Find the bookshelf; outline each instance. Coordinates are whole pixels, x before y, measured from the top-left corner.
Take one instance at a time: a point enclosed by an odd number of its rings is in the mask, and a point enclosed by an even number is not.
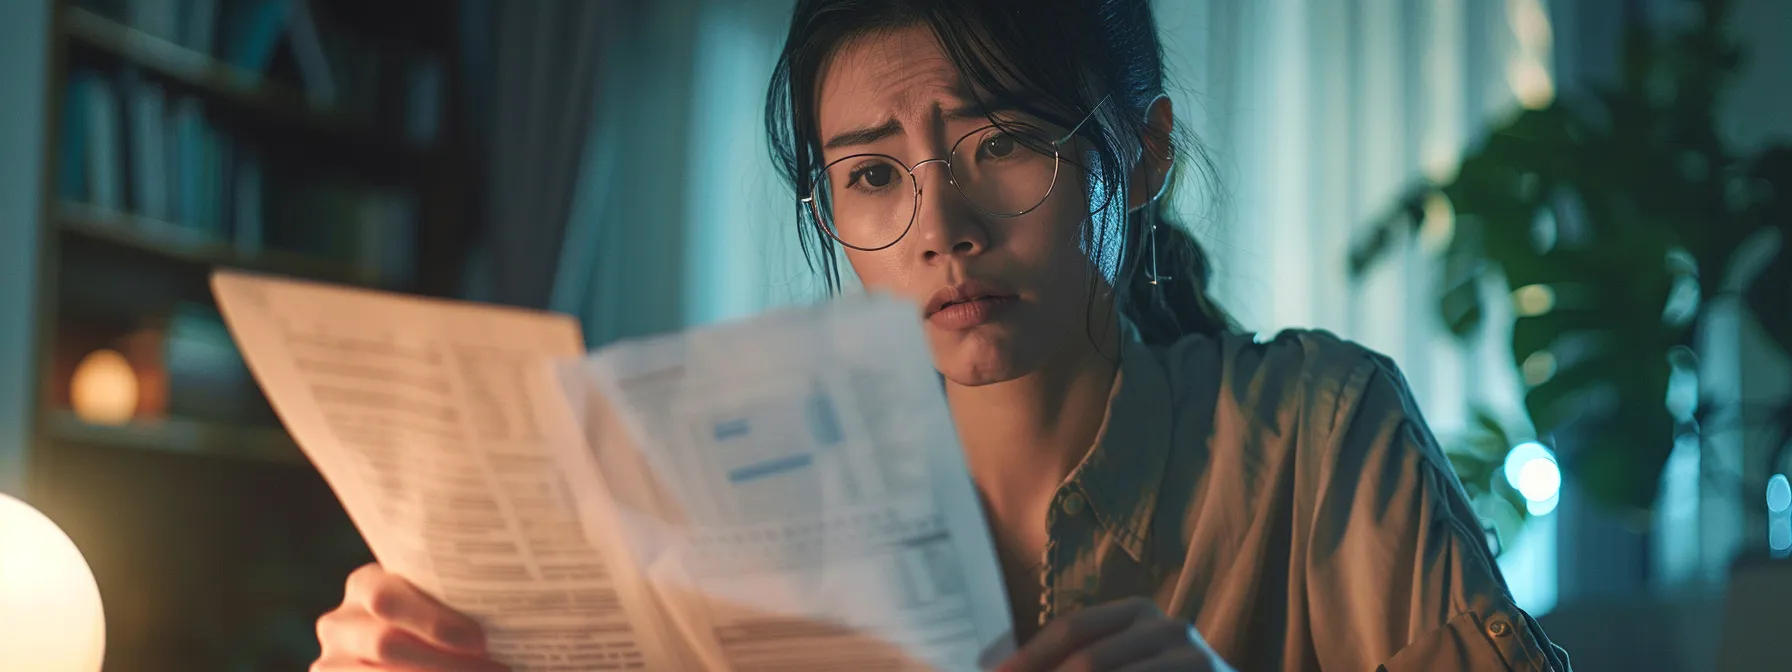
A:
[[[61,11],[66,33],[71,41],[87,45],[139,66],[154,70],[162,76],[180,81],[236,104],[258,109],[267,114],[291,116],[321,127],[335,129],[344,123],[328,108],[313,107],[299,90],[293,87],[264,81],[254,73],[219,61],[205,54],[130,27],[125,24],[78,7],[67,7]]]
[[[258,122],[303,129],[309,136],[320,136],[374,150],[355,158],[379,157],[383,162],[404,161],[413,164],[427,159],[428,149],[403,143],[372,129],[366,121],[355,119],[330,106],[318,104],[308,99],[301,87],[278,81],[271,81],[255,73],[79,7],[67,6],[61,10],[64,34],[72,47],[90,50],[122,64],[141,68],[185,91],[196,93],[239,115]]]
[[[91,424],[68,412],[55,412],[45,416],[44,433],[56,442],[128,450],[164,451],[205,459],[214,458],[251,461],[265,464],[307,468],[308,464],[304,456],[286,433],[276,428],[236,426],[181,418],[172,418],[140,422],[122,426]]]
[[[65,203],[58,206],[56,222],[62,235],[123,248],[185,265],[196,271],[207,272],[214,268],[228,268],[307,278],[342,284],[370,287],[378,287],[377,273],[371,269],[304,254],[270,250],[243,252],[224,242],[194,235],[175,224],[119,212],[106,211],[80,204]]]
[[[356,0],[52,0],[37,306],[36,401],[25,496],[63,526],[92,565],[107,610],[107,670],[303,670],[316,654],[312,620],[339,600],[346,572],[372,558],[328,488],[269,410],[217,318],[207,279],[213,269],[232,268],[339,284],[452,296],[467,246],[473,165],[456,96],[460,82],[453,5],[424,0],[388,0],[373,8]],[[121,356],[135,387],[128,419],[101,418],[77,406],[76,375],[102,352]]]

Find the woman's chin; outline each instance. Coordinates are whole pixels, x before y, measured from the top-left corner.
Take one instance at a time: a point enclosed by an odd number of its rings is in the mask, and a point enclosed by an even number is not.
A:
[[[995,334],[952,334],[945,338],[937,334],[931,339],[936,371],[955,384],[966,386],[977,386],[1005,382],[1023,376],[1033,368],[1017,351],[1011,339]]]

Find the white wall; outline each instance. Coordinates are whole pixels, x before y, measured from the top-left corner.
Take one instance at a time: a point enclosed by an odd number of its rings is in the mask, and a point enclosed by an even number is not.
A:
[[[38,230],[43,149],[49,0],[6,0],[0,3],[0,492],[20,494],[24,480],[24,459],[30,436],[29,423],[35,388],[33,383]]]

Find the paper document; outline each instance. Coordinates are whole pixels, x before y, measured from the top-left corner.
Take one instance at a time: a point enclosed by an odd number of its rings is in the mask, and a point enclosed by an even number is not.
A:
[[[584,357],[575,323],[564,316],[221,272],[213,277],[218,303],[251,368],[290,432],[333,489],[382,565],[485,625],[494,657],[520,672],[558,670],[682,670],[979,669],[1012,652],[1011,625],[994,550],[912,307],[895,299],[867,298],[774,313],[745,322],[614,345]]]
[[[669,646],[654,626],[654,606],[638,582],[618,580],[603,547],[584,536],[570,488],[555,464],[555,443],[581,442],[579,428],[549,421],[541,408],[557,400],[541,396],[558,388],[543,360],[580,356],[582,348],[576,324],[565,317],[404,297],[222,272],[214,277],[214,294],[244,357],[290,433],[326,479],[382,565],[483,624],[495,655],[519,670],[673,669]]]

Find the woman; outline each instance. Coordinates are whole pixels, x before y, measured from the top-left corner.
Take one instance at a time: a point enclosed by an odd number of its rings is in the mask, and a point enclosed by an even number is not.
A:
[[[1324,333],[1288,333],[1262,343],[1238,332],[1205,293],[1207,262],[1193,239],[1170,222],[1166,191],[1192,151],[1176,131],[1148,0],[800,0],[767,100],[776,163],[797,194],[805,251],[835,288],[839,253],[863,284],[916,300],[1000,556],[1022,645],[1006,670],[1567,670],[1567,658],[1511,600],[1472,511],[1391,362]],[[477,645],[436,634],[477,627],[372,565],[351,576],[343,605],[318,622],[324,654],[315,669],[481,669]]]

